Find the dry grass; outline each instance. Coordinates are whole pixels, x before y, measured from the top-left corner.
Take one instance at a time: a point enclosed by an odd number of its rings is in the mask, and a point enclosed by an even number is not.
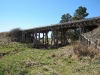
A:
[[[21,30],[19,28],[15,28],[15,29],[10,30],[12,31],[6,32],[1,32],[0,35],[0,44],[1,44],[4,43],[2,44],[8,43],[14,41],[20,41],[21,39]]]
[[[0,46],[0,52],[2,53],[6,51],[6,52],[10,51],[10,53],[1,57],[0,62],[0,75],[99,75],[100,73],[100,60],[93,61],[90,65],[89,61],[88,63],[88,59],[84,59],[83,58],[84,62],[80,62],[75,59],[72,58],[74,53],[72,45],[67,46],[56,49],[51,50],[53,49],[48,50],[40,49],[42,50],[29,48],[25,45],[20,43],[13,43],[13,41],[10,45],[10,43],[6,45],[6,44]],[[95,56],[94,58],[98,56],[100,55]]]
[[[88,46],[80,43],[76,43],[78,44],[73,45],[73,49],[76,56],[77,54],[77,56],[81,61],[82,57],[87,57],[85,56],[91,57],[89,58],[93,60],[96,59],[100,59],[100,51],[96,49],[91,46]]]
[[[7,36],[8,34],[8,32],[3,32],[1,33],[0,34],[0,44],[3,44],[11,42],[11,38]]]

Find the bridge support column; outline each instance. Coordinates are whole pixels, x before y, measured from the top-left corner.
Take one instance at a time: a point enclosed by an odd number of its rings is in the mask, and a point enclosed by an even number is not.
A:
[[[27,41],[27,32],[25,35],[25,44]]]
[[[45,44],[48,45],[48,32],[46,32],[45,35]]]
[[[84,26],[80,26],[82,27],[79,27],[80,31],[80,34],[84,33]]]
[[[22,41],[24,44],[25,40],[25,33],[22,33]]]
[[[27,43],[31,43],[31,33],[30,32],[26,34],[26,41]]]
[[[30,41],[31,37],[31,34],[27,32],[25,35],[25,41],[26,43],[30,43],[31,39]]]
[[[56,45],[58,48],[58,31],[56,31],[56,36],[57,34],[56,38],[57,40],[56,41]]]
[[[61,31],[61,36],[60,40],[61,42],[61,46],[63,43],[63,31]]]
[[[66,30],[65,29],[61,31],[61,44],[62,46],[66,45],[66,39],[67,41],[66,36]]]
[[[58,30],[56,31],[54,31],[54,44],[57,48],[58,46]]]
[[[39,43],[40,41],[40,31],[39,34],[38,38],[39,36]]]
[[[42,42],[43,40],[43,46],[44,44],[44,31],[43,33],[43,37]]]
[[[30,35],[31,37],[31,41],[30,42],[32,43],[34,38],[34,34],[33,31]]]
[[[33,38],[34,36],[33,41],[33,47],[37,47],[37,42],[38,44],[37,37],[37,32],[34,32]]]
[[[85,33],[86,33],[88,29],[86,27],[82,26],[80,29],[80,34]]]
[[[51,35],[51,45],[52,47],[53,37],[53,32]]]
[[[26,39],[27,44],[28,43],[31,43],[31,33],[27,33],[26,36],[27,34]]]
[[[53,34],[54,40],[53,38],[54,43],[54,47],[56,43],[55,39],[56,41],[56,36],[55,38],[56,34],[54,30],[53,32],[54,36]]]
[[[58,47],[58,30],[52,30],[51,39],[51,45],[54,45],[54,47]]]

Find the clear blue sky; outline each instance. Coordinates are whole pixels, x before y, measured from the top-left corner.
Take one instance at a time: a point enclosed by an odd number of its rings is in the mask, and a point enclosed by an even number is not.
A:
[[[93,17],[100,16],[100,0],[0,0],[0,32],[8,31],[14,28],[18,28],[25,29],[37,27],[48,25],[59,23],[60,20],[62,15],[67,13],[71,13],[69,14],[73,15],[76,9],[80,6],[86,7],[87,9],[88,14],[89,12],[89,16],[87,17]]]

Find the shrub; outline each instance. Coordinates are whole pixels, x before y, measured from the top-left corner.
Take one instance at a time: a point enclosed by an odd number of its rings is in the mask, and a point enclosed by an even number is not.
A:
[[[20,41],[21,37],[21,29],[19,28],[14,28],[16,29],[12,29],[8,34],[9,37],[11,37],[11,40],[14,41]]]
[[[93,58],[97,55],[98,55],[99,52],[97,52],[99,51],[94,48],[90,46],[84,45],[80,43],[78,43],[74,45],[73,46],[74,53],[79,57],[77,58],[81,58],[83,56],[88,56],[92,59]]]
[[[8,34],[8,32],[3,32],[1,33],[0,34],[0,44],[8,43],[11,42],[11,38],[7,36]]]

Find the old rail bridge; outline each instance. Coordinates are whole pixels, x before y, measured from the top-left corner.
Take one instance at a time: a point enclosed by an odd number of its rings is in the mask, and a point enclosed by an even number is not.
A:
[[[59,45],[63,45],[62,46],[67,44],[67,38],[66,34],[69,29],[71,29],[75,31],[76,27],[77,28],[80,30],[80,34],[85,33],[87,29],[88,30],[90,31],[94,29],[94,28],[98,28],[96,27],[100,26],[100,17],[92,17],[94,18],[90,18],[79,20],[73,21],[62,23],[51,25],[46,26],[42,27],[33,28],[31,29],[27,29],[22,31],[22,42],[27,42],[27,41],[34,44],[32,45],[35,47],[43,46],[47,45],[45,46],[51,45],[49,46],[55,45],[53,46],[58,47],[59,43],[61,44]],[[52,36],[51,34],[51,39],[48,38],[48,32],[50,31],[54,34]],[[41,39],[40,35],[40,33],[43,37]]]

